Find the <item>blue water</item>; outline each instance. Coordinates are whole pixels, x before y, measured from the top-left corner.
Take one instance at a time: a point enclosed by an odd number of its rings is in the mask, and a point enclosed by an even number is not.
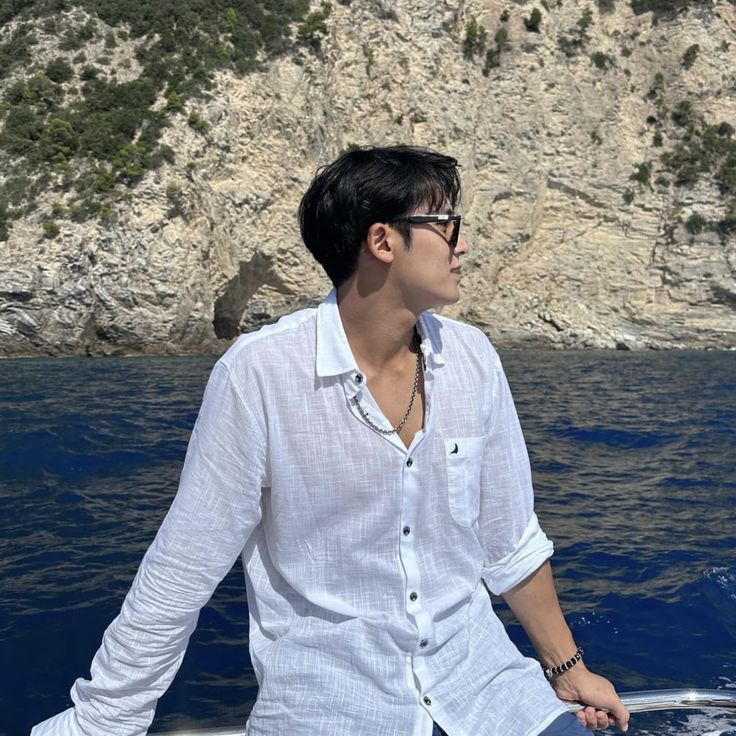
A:
[[[736,353],[615,353],[514,351],[503,356],[533,460],[539,518],[557,546],[554,562],[560,596],[577,640],[585,649],[588,665],[613,679],[620,690],[693,686],[736,689]],[[212,358],[101,358],[0,361],[0,665],[0,735],[26,734],[32,724],[68,706],[70,684],[87,670],[106,626],[116,614],[137,567],[174,494],[186,446]],[[247,610],[241,569],[236,565],[203,612],[180,673],[160,703],[154,730],[244,724],[257,690],[247,653]],[[629,732],[635,734],[736,734],[736,714],[637,715]],[[501,613],[518,645],[530,652],[523,633],[501,605]]]

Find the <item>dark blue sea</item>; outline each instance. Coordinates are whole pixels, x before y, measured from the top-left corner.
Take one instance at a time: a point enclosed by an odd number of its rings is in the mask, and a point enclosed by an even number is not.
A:
[[[531,453],[537,491],[537,511],[547,532],[556,542],[554,564],[562,605],[590,667],[610,677],[621,691],[693,686],[736,690],[736,352],[663,352],[659,353],[514,351],[502,354]],[[175,492],[186,447],[212,358],[86,358],[0,361],[0,665],[0,735],[27,734],[32,724],[66,708],[74,678],[89,675],[89,664],[107,624],[112,620]],[[256,695],[256,684],[248,656],[247,607],[240,565],[225,579],[203,613],[180,672],[160,704],[153,730],[243,725]],[[641,714],[633,719],[630,734],[736,735],[736,714],[680,712],[676,714]],[[522,631],[502,608],[515,642],[531,653]]]

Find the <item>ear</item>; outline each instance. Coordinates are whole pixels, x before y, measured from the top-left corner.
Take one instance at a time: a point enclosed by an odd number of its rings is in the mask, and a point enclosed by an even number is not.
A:
[[[396,232],[384,223],[375,223],[369,227],[366,236],[366,251],[377,260],[387,264],[393,262],[396,245]]]

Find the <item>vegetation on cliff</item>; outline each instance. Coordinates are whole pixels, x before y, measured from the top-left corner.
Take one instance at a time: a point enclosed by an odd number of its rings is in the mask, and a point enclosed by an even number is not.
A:
[[[175,151],[160,143],[162,130],[178,115],[199,135],[208,136],[210,123],[196,105],[196,97],[209,88],[214,70],[227,69],[243,75],[260,68],[270,59],[300,47],[320,54],[332,7],[327,1],[310,8],[309,0],[33,0],[25,3],[0,1],[0,84],[5,87],[0,103],[0,241],[7,237],[11,220],[30,215],[36,209],[39,193],[53,191],[56,201],[37,217],[48,239],[59,233],[58,219],[113,218],[118,205],[146,172],[174,159]],[[730,212],[736,211],[736,198],[731,183],[734,167],[733,138],[724,128],[702,121],[693,110],[690,123],[680,123],[675,105],[662,162],[678,187],[689,186],[708,173],[715,176]],[[490,33],[475,16],[466,21],[460,47],[466,60],[480,62],[487,77],[513,52],[508,24],[512,12],[506,7]],[[615,11],[615,0],[594,0],[569,28],[557,30],[554,42],[564,56],[572,59],[585,51],[595,69],[604,74],[617,64],[613,54],[587,48],[595,18]],[[712,0],[626,0],[636,14],[652,13],[652,23],[663,23],[693,7],[711,8]],[[562,1],[540,0],[541,9],[532,3],[515,11],[528,39],[554,31],[546,19]],[[689,69],[699,62],[700,45],[692,44],[682,56],[682,68]],[[640,186],[651,186],[640,168],[631,179]],[[654,131],[653,145],[664,148],[663,130]],[[368,67],[375,52],[370,44],[362,45]],[[723,223],[710,223],[715,229],[732,228],[728,216]],[[627,188],[624,199],[632,203],[635,193]],[[600,144],[599,131],[590,132],[592,142]],[[352,0],[337,0],[347,6]]]
[[[645,122],[655,128],[651,145],[664,149],[657,158],[658,176],[654,179],[655,162],[651,161],[638,162],[629,178],[633,185],[623,189],[623,200],[627,206],[636,200],[636,190],[652,189],[654,184],[661,190],[673,186],[675,190],[692,188],[705,178],[717,184],[725,215],[719,219],[707,219],[699,213],[691,213],[684,226],[691,235],[710,230],[724,238],[736,231],[736,143],[733,126],[725,121],[709,122],[693,101],[666,95],[664,76],[658,72],[647,96],[658,112]],[[494,37],[495,47],[489,44],[489,30],[474,16],[467,21],[462,45],[464,58],[468,61],[484,59],[483,75],[487,76],[500,65],[502,52],[511,48],[505,24],[509,21],[509,12],[505,9]],[[630,7],[638,15],[651,12],[654,26],[673,19],[680,13],[699,8],[712,10],[712,0],[631,0]],[[557,31],[555,41],[559,50],[570,59],[577,57],[588,45],[595,18],[592,7],[586,7],[574,25],[566,29]],[[611,54],[598,50],[590,54],[591,63],[602,72],[614,69],[617,59]],[[521,18],[527,32],[540,33],[544,16],[538,7],[533,7],[530,14]],[[698,43],[686,47],[681,59],[681,69],[690,70],[697,62],[702,49]],[[597,0],[598,13],[607,14],[615,10],[615,0]],[[603,142],[598,130],[591,130],[590,139],[597,146]],[[548,14],[554,11],[549,1],[542,0],[541,5]],[[621,50],[622,57],[628,57],[632,50],[624,45]],[[623,72],[629,77],[631,71],[625,68]],[[629,34],[632,39],[638,34]]]
[[[12,80],[0,104],[0,146],[6,160],[5,175],[0,182],[0,239],[7,237],[8,221],[33,211],[38,193],[53,187],[68,204],[52,214],[80,219],[112,216],[115,201],[148,170],[175,156],[172,149],[159,145],[160,130],[198,93],[209,86],[214,69],[229,68],[242,75],[258,68],[261,63],[292,48],[298,43],[317,48],[330,10],[328,3],[312,14],[307,0],[121,0],[41,0],[29,3],[0,3],[0,26],[10,29],[0,47],[0,77]],[[128,45],[141,72],[133,78],[121,81],[134,59],[115,57],[119,45]],[[204,135],[208,126],[192,109],[187,122]],[[55,48],[55,57],[44,63],[36,60],[36,48]],[[48,225],[43,232],[51,238],[59,229]],[[91,48],[97,49],[95,59],[86,58]]]

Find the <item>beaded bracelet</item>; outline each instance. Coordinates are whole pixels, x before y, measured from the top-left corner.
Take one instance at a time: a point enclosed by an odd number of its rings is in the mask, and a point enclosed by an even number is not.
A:
[[[568,661],[556,666],[547,668],[543,667],[543,671],[544,675],[549,682],[552,678],[567,671],[580,661],[584,650],[578,646],[574,655]]]

